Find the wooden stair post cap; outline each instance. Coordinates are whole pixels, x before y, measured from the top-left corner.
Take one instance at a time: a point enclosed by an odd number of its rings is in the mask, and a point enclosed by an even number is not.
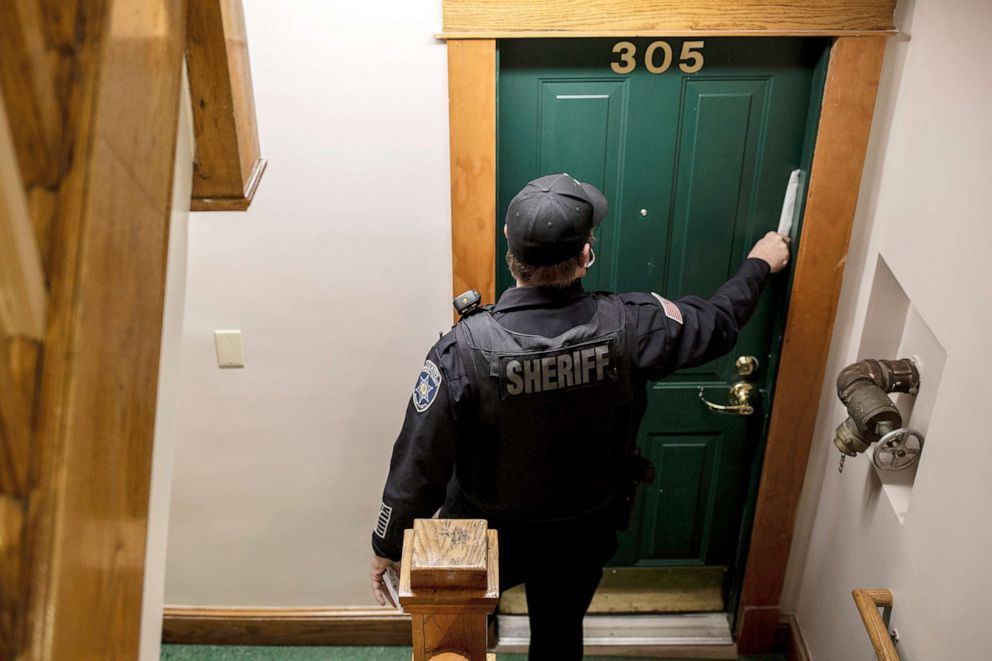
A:
[[[488,527],[485,520],[416,519],[413,528],[413,544],[410,568],[410,589],[466,589],[485,590],[488,586],[488,575],[487,562],[488,550],[487,533]]]

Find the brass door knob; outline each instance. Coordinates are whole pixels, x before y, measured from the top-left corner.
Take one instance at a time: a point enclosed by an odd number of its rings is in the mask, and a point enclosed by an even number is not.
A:
[[[737,358],[735,364],[735,369],[740,376],[747,376],[755,372],[758,368],[760,364],[756,357],[748,355],[742,355]]]
[[[747,382],[741,381],[730,387],[728,399],[731,402],[727,405],[716,404],[705,399],[703,386],[699,388],[699,399],[704,402],[709,410],[720,413],[733,413],[744,416],[748,416],[754,414],[754,407],[752,401],[756,389],[754,385]]]

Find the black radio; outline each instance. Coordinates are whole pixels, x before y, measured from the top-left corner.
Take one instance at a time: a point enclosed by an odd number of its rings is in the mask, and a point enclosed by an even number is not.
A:
[[[478,310],[481,304],[481,296],[479,292],[475,290],[469,290],[457,296],[453,301],[453,306],[460,316],[464,317]]]

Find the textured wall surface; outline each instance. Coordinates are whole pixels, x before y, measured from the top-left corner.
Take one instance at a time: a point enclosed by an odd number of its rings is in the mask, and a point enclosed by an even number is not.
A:
[[[872,658],[872,652],[849,592],[856,587],[891,588],[895,604],[892,622],[902,636],[898,648],[905,661],[985,657],[992,646],[992,634],[983,621],[992,591],[992,576],[985,565],[992,538],[986,522],[992,514],[992,489],[988,477],[992,454],[987,432],[987,368],[992,362],[988,330],[992,324],[992,264],[986,256],[992,243],[988,174],[992,169],[992,129],[987,112],[992,93],[981,81],[992,50],[985,33],[992,20],[992,5],[980,0],[948,4],[900,2],[896,17],[901,34],[889,44],[828,370],[783,603],[784,610],[797,615],[814,660]],[[927,441],[902,520],[866,456],[847,461],[843,474],[838,474],[832,431],[846,415],[835,394],[833,379],[844,365],[864,357],[862,351],[883,351],[887,341],[894,352],[921,357],[923,386],[910,423],[927,428]],[[910,306],[903,329],[886,338],[869,305],[905,311],[896,299],[903,295]],[[881,298],[871,296],[886,268],[899,287],[881,287]]]
[[[193,213],[190,218],[188,283],[180,378],[181,391],[168,545],[166,603],[202,605],[358,605],[372,603],[367,578],[370,540],[392,445],[424,356],[440,330],[451,327],[450,223],[445,45],[431,37],[440,27],[440,3],[385,0],[356,4],[310,0],[288,3],[248,0],[244,2],[262,153],[269,163],[251,208],[245,213]],[[217,329],[242,329],[247,367],[243,369],[217,369],[212,332]]]

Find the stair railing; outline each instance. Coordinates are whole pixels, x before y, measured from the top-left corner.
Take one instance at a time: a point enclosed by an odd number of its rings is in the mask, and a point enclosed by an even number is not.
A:
[[[900,661],[899,655],[895,648],[893,637],[889,632],[888,623],[889,617],[893,603],[892,593],[886,589],[854,589],[852,594],[872,645],[879,661]],[[879,608],[884,609],[883,613],[879,613]]]
[[[405,530],[399,588],[400,605],[412,618],[413,661],[484,661],[496,658],[486,653],[488,635],[487,616],[495,610],[499,597],[498,560],[498,544],[496,530],[489,530],[485,520],[417,519],[412,530]]]

